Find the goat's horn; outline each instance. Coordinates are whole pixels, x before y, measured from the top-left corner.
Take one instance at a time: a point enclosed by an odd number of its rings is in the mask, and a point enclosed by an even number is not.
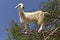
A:
[[[14,7],[17,8],[17,6]]]
[[[16,9],[19,5],[16,5],[18,6],[15,6]]]

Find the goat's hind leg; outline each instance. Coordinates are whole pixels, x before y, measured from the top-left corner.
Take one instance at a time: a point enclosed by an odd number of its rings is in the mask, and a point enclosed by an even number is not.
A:
[[[44,24],[41,24],[40,29],[39,27],[38,34],[40,31],[41,33],[44,28]]]

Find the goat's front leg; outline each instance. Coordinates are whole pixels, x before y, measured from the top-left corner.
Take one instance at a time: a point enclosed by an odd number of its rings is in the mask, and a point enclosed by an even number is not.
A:
[[[40,31],[41,33],[44,28],[44,24],[41,24],[40,29],[39,27],[38,34]]]
[[[28,24],[26,22],[24,25],[25,29],[24,27],[24,32],[27,33],[28,31]]]

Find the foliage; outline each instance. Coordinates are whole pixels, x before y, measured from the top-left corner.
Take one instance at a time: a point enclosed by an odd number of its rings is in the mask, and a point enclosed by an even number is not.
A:
[[[19,26],[19,25],[12,21],[10,25],[11,25],[9,29],[7,29],[8,31],[7,30],[8,34],[8,39],[6,40],[44,40],[44,38],[46,38],[52,31],[45,32],[43,33],[44,32],[40,33],[36,32],[37,31],[32,31],[27,34],[23,34],[25,33],[21,30],[23,30],[23,26]],[[58,29],[54,34],[53,32],[53,36],[52,34],[48,40],[58,40],[56,39],[60,40],[60,31],[59,33],[60,29]]]
[[[60,0],[50,0],[49,2],[43,3],[43,7],[42,10],[45,11],[49,12],[50,14],[51,15],[46,15],[46,17],[45,21],[49,23],[52,22],[53,22],[53,20],[59,16],[60,16]]]

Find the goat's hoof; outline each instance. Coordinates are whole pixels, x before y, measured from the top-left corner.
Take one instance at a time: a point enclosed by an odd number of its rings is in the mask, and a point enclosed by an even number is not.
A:
[[[38,34],[40,32],[38,29]]]
[[[40,31],[37,32],[40,33],[41,33],[41,29]]]
[[[28,32],[25,32],[26,35]]]

